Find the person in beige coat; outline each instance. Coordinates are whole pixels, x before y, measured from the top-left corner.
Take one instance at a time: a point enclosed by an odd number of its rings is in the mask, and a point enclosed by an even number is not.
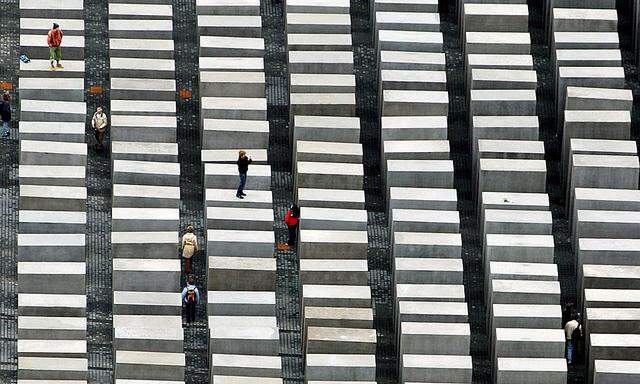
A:
[[[190,274],[190,260],[194,253],[199,250],[198,245],[197,237],[193,232],[194,230],[192,226],[188,226],[185,233],[182,238],[182,256],[185,260],[185,272]]]

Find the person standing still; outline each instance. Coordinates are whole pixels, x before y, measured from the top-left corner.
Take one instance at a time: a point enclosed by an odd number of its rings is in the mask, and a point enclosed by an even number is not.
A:
[[[198,244],[197,237],[194,233],[194,228],[190,225],[186,228],[186,232],[182,238],[182,256],[185,260],[185,273],[190,273],[190,262],[192,257],[199,249]]]
[[[244,188],[246,183],[248,168],[251,163],[252,163],[252,159],[246,155],[246,151],[241,150],[239,153],[239,157],[237,161],[238,170],[239,174],[239,184],[236,195],[237,198],[243,199],[246,195],[244,192]]]
[[[48,47],[49,45],[50,57],[51,69],[64,68],[61,63],[61,58],[62,54],[61,51],[61,46],[63,35],[62,31],[57,23],[53,23],[53,28],[48,32],[47,41]],[[54,61],[56,61],[56,65],[54,67]]]
[[[296,204],[292,204],[287,212],[285,216],[285,222],[288,227],[288,240],[286,245],[290,247],[295,247],[297,240],[297,233],[299,222],[299,218],[300,214],[299,209]]]
[[[200,301],[200,293],[198,289],[195,284],[195,280],[193,276],[189,276],[187,279],[187,285],[183,288],[182,293],[182,300],[185,304],[186,308],[186,318],[188,324],[196,320],[196,308]]]
[[[568,364],[572,364],[573,360],[574,350],[574,338],[578,337],[581,332],[581,326],[577,319],[577,316],[573,315],[571,320],[567,322],[564,328],[565,335],[566,339],[566,358]]]
[[[102,107],[97,107],[96,111],[93,116],[91,124],[94,131],[94,135],[96,139],[96,146],[95,144],[96,149],[103,149],[104,136],[105,134],[108,121],[107,115],[103,111]]]
[[[9,93],[4,93],[0,102],[0,115],[2,122],[2,129],[0,135],[1,138],[5,138],[9,137],[9,126],[11,119],[11,107],[10,103],[11,99]]]

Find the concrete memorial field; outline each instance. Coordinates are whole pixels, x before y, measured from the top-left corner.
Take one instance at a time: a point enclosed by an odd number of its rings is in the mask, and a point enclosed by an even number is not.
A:
[[[1,187],[5,301],[1,309],[0,377],[8,383],[221,384],[458,384],[469,383],[520,384],[628,384],[640,382],[640,180],[634,92],[638,85],[640,1],[584,0],[179,0],[11,0],[0,4],[0,17],[11,52],[0,51],[0,75],[3,155],[6,161]],[[185,254],[184,232],[193,232],[199,242],[192,256]],[[97,106],[107,113],[104,138],[94,127]],[[185,295],[187,281],[199,288],[194,303]]]

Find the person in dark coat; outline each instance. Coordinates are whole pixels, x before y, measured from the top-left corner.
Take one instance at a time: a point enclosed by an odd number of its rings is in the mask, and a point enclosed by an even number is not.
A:
[[[8,93],[4,93],[0,102],[0,115],[2,122],[2,128],[0,133],[0,137],[5,138],[9,137],[9,125],[12,117],[11,112],[11,107],[10,103],[11,99],[10,95]]]
[[[295,247],[297,240],[297,232],[300,218],[299,220],[300,214],[299,209],[296,204],[292,204],[287,212],[285,216],[285,222],[288,227],[288,234],[289,236],[286,245],[290,247]]]
[[[247,174],[249,165],[252,163],[252,159],[246,155],[246,151],[241,150],[239,153],[239,157],[236,163],[237,163],[239,175],[239,185],[237,189],[236,197],[242,199],[247,195],[244,192],[244,188],[246,184]]]

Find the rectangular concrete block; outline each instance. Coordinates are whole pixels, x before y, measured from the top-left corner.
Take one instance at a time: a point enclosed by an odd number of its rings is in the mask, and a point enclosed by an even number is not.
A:
[[[248,97],[259,98],[265,96],[265,77],[264,72],[243,72],[218,71],[214,72],[200,72],[200,97]]]
[[[552,228],[552,217],[551,212],[546,211],[510,210],[504,209],[484,209],[484,224],[483,229],[485,234],[519,234],[542,235],[550,235]]]
[[[465,355],[469,353],[470,343],[470,327],[468,323],[441,323],[419,322],[402,322],[400,325],[400,354],[423,354],[427,355],[431,354],[448,355]]]
[[[392,30],[378,30],[378,49],[381,50],[407,51],[414,52],[424,52],[439,53],[443,51],[443,37],[442,33],[438,31],[434,32],[422,31]]]
[[[346,328],[324,327],[309,326],[306,330],[305,335],[305,350],[307,354],[341,354],[345,351],[356,354],[365,354],[374,355],[376,350],[376,343],[377,339],[375,329]]]
[[[462,284],[462,272],[463,274],[462,260],[458,259],[425,258],[400,258],[396,257],[394,260],[394,279],[396,284]]]
[[[640,379],[640,364],[636,361],[608,360],[595,360],[594,365],[594,373],[593,375],[595,384],[611,384],[615,383],[624,384],[630,384]]]
[[[460,216],[457,210],[452,211],[438,210],[412,209],[401,209],[397,208],[390,211],[390,230],[393,232],[424,232],[447,233],[458,233],[460,228]]]
[[[243,354],[244,355],[224,354],[220,354],[212,353],[210,360],[210,370],[212,375],[254,376],[260,377],[277,378],[281,378],[282,362],[280,356],[263,356]]]
[[[386,184],[387,188],[394,187],[438,188],[453,188],[453,162],[449,160],[389,160],[387,163],[387,169]]]
[[[57,233],[61,234],[66,233],[82,233],[86,231],[86,212],[34,210],[21,210],[18,211],[19,233],[25,234],[48,233],[53,234]]]
[[[435,257],[456,259],[461,257],[462,241],[462,236],[458,233],[431,233],[409,232],[393,232],[393,249],[394,257],[415,257],[419,258],[428,255]]]
[[[493,328],[531,328],[554,329],[560,329],[562,324],[562,311],[560,305],[545,305],[523,304],[494,304],[492,310],[493,317],[491,321]]]
[[[465,32],[465,45],[464,52],[467,54],[530,54],[530,50],[531,40],[528,32]]]
[[[446,116],[448,113],[448,106],[449,100],[447,91],[421,91],[399,90],[384,90],[382,93],[382,115],[387,116]]]
[[[360,143],[360,122],[359,118],[353,117],[317,116],[306,116],[296,115],[294,118],[294,141],[300,140],[317,141],[332,141],[348,143]]]
[[[543,193],[546,189],[546,160],[501,159],[480,159],[478,186],[478,193],[485,192],[524,192]]]
[[[421,52],[394,50],[392,47],[387,50],[380,50],[379,57],[379,61],[380,69],[411,70],[429,70],[436,71],[445,69],[445,57],[443,52]]]
[[[150,208],[179,208],[180,200],[180,191],[179,187],[156,186],[121,184],[114,184],[112,191],[113,201],[112,199],[113,206],[120,207],[138,207],[142,206]]]
[[[138,227],[136,232],[130,227],[124,231],[115,231],[111,233],[112,250],[114,257],[137,259],[141,262],[142,259],[175,259],[176,247],[179,242],[177,228],[179,223],[178,220],[171,220],[169,224],[176,229],[165,231],[140,231]],[[122,210],[139,210],[135,208],[126,208]],[[115,213],[116,217],[123,212],[122,211]],[[144,214],[147,210],[142,210],[139,214]],[[127,227],[123,224],[123,229]],[[175,212],[170,213],[175,215]]]
[[[405,383],[418,382],[426,380],[433,382],[444,382],[449,381],[463,383],[467,383],[471,382],[472,370],[472,365],[471,356],[465,355],[436,355],[414,354],[406,354],[401,355],[400,376],[401,382]]]
[[[213,290],[259,291],[267,291],[275,289],[275,278],[276,264],[274,258],[250,257],[221,257],[211,256],[207,258],[208,275],[208,289]]]
[[[375,354],[313,354],[307,353],[305,361],[305,374],[308,381],[342,381],[346,380],[367,381],[374,381],[376,369]]]
[[[296,188],[318,188],[341,189],[351,189],[362,190],[364,173],[362,164],[344,163],[310,162],[299,161],[296,166],[295,184]]]
[[[136,161],[126,160],[114,160],[112,168],[113,183],[123,184],[146,185],[179,186],[180,167],[178,163],[164,162]]]
[[[367,232],[362,230],[312,230],[308,229],[300,231],[298,252],[301,259],[325,259],[330,255],[339,256],[340,259],[366,259],[367,255],[368,239]]]
[[[371,291],[369,286],[320,285],[312,285],[304,284],[302,287],[302,308],[309,306],[314,307],[330,307],[353,308],[371,308]]]
[[[207,313],[214,316],[231,316],[235,315],[240,316],[275,316],[276,297],[274,291],[209,291],[207,298]]]
[[[365,206],[365,194],[363,190],[324,189],[314,188],[298,188],[297,192],[298,206],[303,207],[330,208],[356,210],[363,210]]]
[[[154,316],[167,316],[171,315],[176,316],[181,316],[182,310],[182,302],[180,292],[147,292],[143,294],[133,291],[113,291],[113,311],[114,315],[133,315],[142,314]]]
[[[382,116],[381,121],[382,143],[391,140],[447,140],[447,116],[443,115],[441,116]]]
[[[273,231],[258,231],[236,230],[207,230],[207,245],[208,255],[213,256],[227,256],[250,257],[273,257],[273,249],[275,242],[275,236]]]
[[[397,322],[423,322],[446,323],[468,323],[468,311],[467,304],[463,302],[437,302],[399,301],[398,304]]]
[[[566,384],[567,367],[566,360],[562,358],[499,358],[497,361],[497,383],[503,384],[518,382],[530,384],[542,382],[552,384]]]
[[[215,164],[207,163],[204,167],[204,182],[206,188],[236,189],[239,183],[238,168],[236,164]],[[257,165],[249,165],[245,190],[271,190],[271,166],[255,164]]]
[[[300,230],[307,230],[360,231],[366,231],[367,225],[367,214],[366,210],[339,209],[333,208],[302,207],[300,210]]]
[[[333,142],[315,141],[297,140],[294,147],[293,162],[302,162],[351,163],[355,164],[362,163],[363,155],[363,149],[361,143],[347,143]]]
[[[457,209],[457,191],[454,189],[430,188],[419,188],[391,187],[389,190],[389,209],[426,209],[435,210],[452,211]]]
[[[396,295],[397,301],[444,302],[465,302],[464,287],[463,285],[440,284],[396,284]]]
[[[321,326],[347,328],[356,328],[373,329],[373,313],[371,308],[350,308],[328,307],[321,307],[305,306],[303,322],[304,326]]]
[[[243,199],[238,199],[236,196],[237,189],[223,189],[207,188],[205,191],[205,203],[207,207],[231,207],[244,208],[267,209],[272,209],[273,205],[273,197],[271,191],[246,190],[247,196]]]
[[[275,317],[247,316],[209,316],[209,321],[211,325],[209,329],[210,336],[209,351],[215,354],[251,354],[265,356],[275,356],[279,354],[279,331],[277,326]]]
[[[142,261],[139,259],[121,259],[113,259],[113,284],[114,290],[122,291],[163,292],[177,292],[179,288],[180,261],[176,259],[171,260],[167,259],[146,259]]]
[[[237,230],[268,231],[273,230],[274,220],[272,208],[247,208],[225,207],[207,207],[206,211],[207,229],[216,230]]]

